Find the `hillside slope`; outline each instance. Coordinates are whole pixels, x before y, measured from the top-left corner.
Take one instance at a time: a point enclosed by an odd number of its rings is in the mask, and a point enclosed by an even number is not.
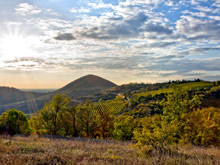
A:
[[[31,95],[34,97],[38,97],[44,95],[43,93],[39,94],[40,93],[30,92],[25,92],[15,88],[5,87],[0,87],[0,105],[7,104],[15,102],[20,102],[18,101],[26,100],[30,98],[30,94]]]
[[[109,81],[98,76],[92,75],[89,75],[82,77],[68,84],[62,88],[61,88],[56,91],[52,92],[53,96],[55,94],[66,94],[72,98],[80,97],[83,96],[87,96],[91,94],[95,93],[104,89],[112,88],[113,87],[117,86],[117,85]]]
[[[78,101],[76,97],[82,97],[90,95],[100,91],[104,89],[106,89],[117,86],[117,85],[109,81],[97,76],[93,75],[87,75],[76,80],[57,90],[53,92],[51,92],[47,94],[35,95],[31,95],[30,93],[26,93],[21,91],[20,92],[18,96],[19,99],[11,99],[10,101],[10,97],[8,97],[7,102],[2,101],[2,103],[0,103],[0,113],[3,112],[8,109],[15,108],[22,111],[26,113],[32,113],[40,109],[42,109],[44,104],[50,100],[57,94],[65,94],[69,96],[74,101]],[[8,96],[3,93],[0,97],[0,100],[6,96]]]

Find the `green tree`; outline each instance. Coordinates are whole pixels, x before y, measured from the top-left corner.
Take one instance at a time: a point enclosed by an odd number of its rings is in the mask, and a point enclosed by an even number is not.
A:
[[[78,118],[79,116],[80,132],[81,136],[90,137],[94,137],[94,128],[96,127],[95,118],[94,111],[95,113],[94,109],[93,104],[92,104],[87,100],[84,104],[78,107],[79,111]]]
[[[43,108],[40,112],[40,118],[43,122],[43,125],[47,131],[48,134],[54,135],[58,135],[58,130],[59,132],[60,130],[59,134],[63,135],[64,134],[65,134],[62,129],[61,126],[62,125],[61,118],[62,113],[70,107],[68,107],[70,100],[70,98],[65,95],[61,95],[57,94],[59,95],[54,96],[52,100],[52,101],[49,102],[45,104]]]
[[[26,116],[22,111],[19,111],[15,109],[12,109],[5,112],[0,116],[0,129],[3,131],[7,131],[10,135],[21,134],[29,134],[30,132],[30,130],[27,117]]]
[[[137,124],[136,123],[136,119],[135,121],[134,117],[126,115],[121,115],[117,117],[114,120],[114,124],[113,137],[118,140],[131,140],[133,138],[133,134],[134,128],[135,128]]]
[[[169,123],[175,120],[179,120],[181,119],[181,115],[184,113],[192,112],[194,110],[200,108],[202,101],[202,96],[198,95],[194,94],[196,95],[191,94],[191,96],[188,91],[180,88],[177,88],[175,87],[172,93],[171,93],[167,95],[167,99],[163,101],[162,106],[163,104],[163,121]]]
[[[68,135],[74,137],[78,136],[79,131],[78,126],[78,110],[76,106],[73,106],[66,109],[66,110],[61,113],[60,117],[61,121],[61,126],[64,128],[65,134],[66,137]]]
[[[32,131],[32,133],[36,133],[40,135],[45,134],[47,133],[47,129],[44,127],[44,123],[40,115],[39,111],[37,112],[29,118],[29,124]]]

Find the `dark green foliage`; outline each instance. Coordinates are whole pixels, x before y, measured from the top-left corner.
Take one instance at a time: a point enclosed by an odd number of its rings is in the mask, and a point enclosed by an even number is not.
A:
[[[28,124],[28,120],[25,114],[22,112],[15,109],[12,109],[5,112],[0,116],[0,132],[2,133],[6,133],[11,135],[20,134],[29,134],[30,132],[29,126]]]

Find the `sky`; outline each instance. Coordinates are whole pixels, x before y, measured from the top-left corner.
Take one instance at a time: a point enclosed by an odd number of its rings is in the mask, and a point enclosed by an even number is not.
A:
[[[192,79],[198,78],[211,81],[220,80],[220,0],[12,0],[8,1],[4,0],[0,0],[0,86],[7,86],[19,88],[59,88],[80,77],[90,74],[94,74],[100,76],[120,85],[132,82],[141,82],[150,83],[167,81],[171,80]]]

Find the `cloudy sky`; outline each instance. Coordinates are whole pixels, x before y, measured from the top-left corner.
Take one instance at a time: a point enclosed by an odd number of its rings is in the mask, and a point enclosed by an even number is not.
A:
[[[88,74],[93,74],[101,76],[118,84],[122,84],[132,82],[158,82],[171,80],[200,78],[206,80],[215,80],[220,79],[220,0],[9,0],[0,0],[0,86],[12,86],[18,88],[59,88],[75,79]]]

